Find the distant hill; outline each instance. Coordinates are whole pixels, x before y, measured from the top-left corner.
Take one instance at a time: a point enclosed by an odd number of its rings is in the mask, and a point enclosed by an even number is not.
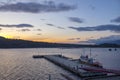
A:
[[[42,42],[37,42],[25,40],[17,39],[9,39],[2,37],[0,37],[0,48],[49,48],[62,47],[69,47],[67,48],[76,47],[80,47],[80,45],[74,44],[64,44],[60,43],[62,44],[58,43],[54,43]]]
[[[111,40],[113,41],[104,42],[110,44],[111,43],[112,44],[116,44],[120,45],[120,40]]]
[[[41,42],[28,41],[28,40],[14,39],[9,39],[2,37],[0,37],[0,48],[61,48],[65,47],[66,48],[72,48],[87,47],[120,47],[120,45],[112,44],[108,44],[94,45],[86,45],[74,44],[70,44],[56,43]]]
[[[97,42],[95,43],[98,44],[105,44],[103,43],[110,44],[115,44],[120,45],[120,40],[105,40],[107,41]]]

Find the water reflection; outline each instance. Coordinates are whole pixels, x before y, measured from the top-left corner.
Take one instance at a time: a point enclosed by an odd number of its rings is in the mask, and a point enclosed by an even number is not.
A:
[[[80,57],[80,55],[84,53],[89,55],[90,51],[90,49],[88,48],[67,49],[51,48],[35,48],[31,49],[0,49],[0,80],[48,80],[49,74],[51,74],[53,79],[54,80],[67,80],[61,76],[60,73],[63,73],[72,77],[76,79],[77,80],[79,80],[78,77],[63,69],[44,59],[34,59],[31,57],[35,54],[43,55],[45,54],[49,55],[50,54],[61,54],[68,57],[73,58],[75,59]],[[92,49],[91,50],[92,56],[96,56],[95,58],[100,61],[103,65],[103,67],[113,69],[119,69],[120,71],[120,48],[118,48],[115,52],[114,50],[110,51],[106,48],[102,49],[98,48],[94,48]]]

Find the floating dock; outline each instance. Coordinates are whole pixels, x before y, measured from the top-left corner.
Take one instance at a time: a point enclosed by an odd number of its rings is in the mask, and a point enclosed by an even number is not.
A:
[[[90,78],[88,79],[93,78],[91,79],[98,77],[102,77],[100,76],[104,77],[107,76],[108,78],[107,73],[99,72],[94,72],[87,70],[83,69],[87,67],[88,68],[94,68],[94,65],[93,67],[83,64],[81,64],[69,59],[70,58],[65,57],[61,55],[33,55],[33,58],[37,59],[38,58],[43,58],[47,59],[47,60],[52,62],[57,65],[73,73],[81,77],[82,78],[87,78],[85,79]]]

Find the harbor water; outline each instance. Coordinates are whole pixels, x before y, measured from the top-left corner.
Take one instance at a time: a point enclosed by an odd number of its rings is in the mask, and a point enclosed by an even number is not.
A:
[[[32,56],[35,55],[44,55],[57,54],[61,54],[68,57],[75,59],[78,59],[82,53],[82,55],[89,55],[93,57],[102,64],[104,68],[111,69],[120,70],[120,48],[112,48],[110,52],[109,49],[110,48],[91,48],[91,52],[92,54],[90,55],[90,48],[75,48],[71,49],[63,48],[32,48],[28,49],[0,49],[0,80],[49,80],[49,75],[51,75],[51,79],[54,80],[66,80],[61,74],[61,73],[65,75],[69,76],[74,79],[76,80],[80,80],[80,78],[74,75],[68,71],[63,69],[60,67],[44,59],[33,59]]]

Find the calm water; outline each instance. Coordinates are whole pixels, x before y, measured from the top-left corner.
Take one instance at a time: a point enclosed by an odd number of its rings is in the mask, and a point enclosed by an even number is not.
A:
[[[90,51],[90,49],[88,48],[68,49],[64,49],[54,48],[50,49],[46,48],[36,48],[32,49],[0,49],[0,80],[48,80],[48,75],[51,74],[52,79],[55,80],[66,80],[59,74],[61,73],[65,73],[63,74],[68,75],[77,80],[80,80],[76,76],[65,70],[44,59],[34,59],[32,58],[33,54],[40,54],[38,55],[47,54],[58,54],[58,53],[75,59],[79,58],[80,55],[84,53],[89,55]],[[108,51],[108,48],[95,48],[91,49],[92,56],[96,58],[96,60],[97,60],[103,64],[103,67],[111,69],[115,69],[120,70],[120,48],[117,48],[117,52],[113,47],[112,51]]]

